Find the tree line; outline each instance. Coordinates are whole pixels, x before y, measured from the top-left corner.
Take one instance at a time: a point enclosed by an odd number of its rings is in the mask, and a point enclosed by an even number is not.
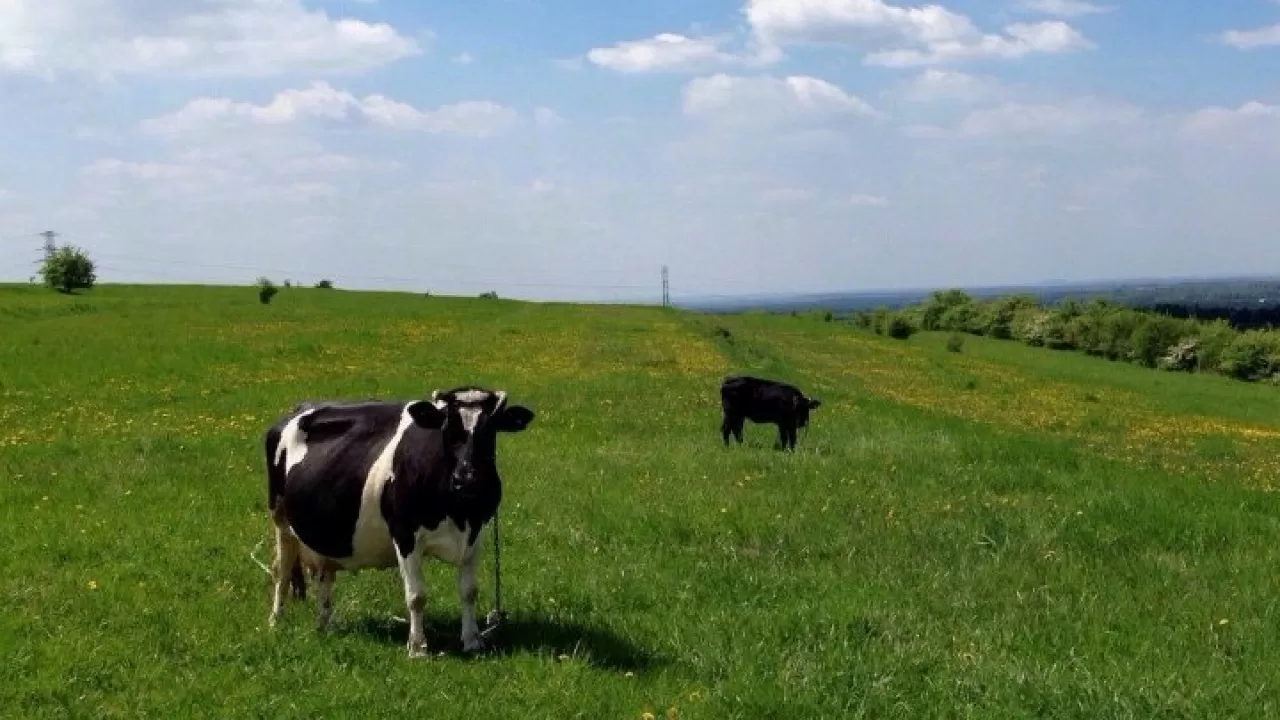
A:
[[[976,299],[960,289],[934,291],[925,302],[895,310],[883,309],[853,313],[851,321],[863,328],[891,337],[906,338],[918,331],[944,331],[1019,341],[1028,345],[1081,353],[1168,371],[1214,373],[1245,381],[1267,381],[1280,384],[1280,332],[1268,327],[1234,328],[1227,317],[1197,317],[1190,313],[1159,312],[1126,306],[1102,297],[1082,301],[1071,297],[1049,307],[1033,295],[1011,295],[988,300]]]

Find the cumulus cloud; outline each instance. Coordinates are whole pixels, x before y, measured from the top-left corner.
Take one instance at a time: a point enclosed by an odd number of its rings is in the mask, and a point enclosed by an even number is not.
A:
[[[882,118],[883,114],[861,99],[826,81],[813,77],[796,75],[784,77],[761,76],[749,77],[717,74],[692,80],[685,87],[683,93],[683,109],[687,115],[732,124],[773,124],[812,120],[825,120],[845,118]]]
[[[323,82],[314,82],[306,88],[285,90],[277,93],[271,101],[262,105],[236,101],[223,97],[196,98],[174,113],[143,121],[143,131],[156,134],[177,134],[238,125],[279,125],[310,121],[340,124],[360,124],[397,130],[456,134],[485,137],[504,133],[518,121],[518,113],[513,109],[488,101],[469,101],[440,107],[433,110],[422,110],[379,94],[372,94],[361,98]]]
[[[1139,125],[1146,117],[1141,108],[1122,103],[1110,103],[1086,96],[1060,103],[1029,104],[1010,102],[972,112],[963,119],[953,134],[960,137],[980,137],[1022,135],[1038,135],[1055,136],[1074,135],[1100,128],[1112,128]]]
[[[991,100],[1004,94],[1004,88],[1000,82],[991,78],[977,76],[954,70],[935,68],[927,68],[915,77],[903,84],[896,93],[908,102],[921,103],[953,102],[974,103]]]
[[[1203,108],[1186,116],[1181,123],[1179,129],[1181,137],[1193,142],[1219,148],[1248,148],[1252,151],[1280,152],[1280,106],[1254,101],[1250,101],[1233,108],[1214,106]]]
[[[721,40],[709,37],[693,38],[673,33],[661,33],[651,38],[620,42],[612,46],[591,49],[586,56],[588,61],[598,66],[624,73],[637,73],[657,71],[695,70],[704,69],[733,61],[733,57],[721,50]]]
[[[546,128],[558,127],[566,122],[557,112],[550,108],[540,106],[534,110],[533,117],[534,121],[539,127]]]
[[[1231,30],[1223,32],[1218,36],[1221,42],[1241,50],[1250,50],[1258,48],[1276,46],[1280,45],[1280,23],[1251,30]]]
[[[759,67],[770,65],[781,58],[775,46],[750,43],[738,53],[726,50],[727,38],[707,36],[691,37],[676,33],[660,33],[650,38],[623,41],[611,46],[593,48],[584,56],[587,61],[600,67],[626,74],[635,74],[657,72],[705,72],[728,66]]]
[[[272,76],[303,72],[361,72],[423,52],[419,42],[400,33],[389,24],[369,22],[350,17],[332,17],[324,10],[306,8],[299,0],[6,0],[0,25],[0,72],[20,72],[50,76],[66,72],[108,77],[120,75]]]
[[[848,198],[848,204],[857,207],[886,207],[890,204],[888,198],[882,195],[864,194],[854,194]]]
[[[1104,6],[1082,0],[1024,0],[1019,4],[1018,8],[1026,11],[1067,18],[1111,12],[1114,8],[1110,6]]]
[[[878,0],[748,0],[745,12],[749,24],[764,43],[775,45],[804,44],[836,44],[854,47],[869,53],[865,59],[868,64],[895,67],[936,64],[979,58],[1015,59],[1031,54],[1058,54],[1092,47],[1092,43],[1071,26],[1061,21],[1009,24],[1001,34],[982,32],[970,18],[935,4],[913,7],[897,6]]]

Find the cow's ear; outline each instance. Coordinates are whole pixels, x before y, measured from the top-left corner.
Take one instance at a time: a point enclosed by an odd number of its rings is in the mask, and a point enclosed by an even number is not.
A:
[[[822,405],[821,401],[817,399],[810,399],[808,404],[810,409],[816,409]]]
[[[500,432],[522,432],[533,421],[535,414],[531,409],[518,405],[507,406],[496,419],[496,430]]]
[[[408,412],[417,426],[427,429],[439,429],[444,426],[448,413],[429,402],[415,402],[408,407]]]

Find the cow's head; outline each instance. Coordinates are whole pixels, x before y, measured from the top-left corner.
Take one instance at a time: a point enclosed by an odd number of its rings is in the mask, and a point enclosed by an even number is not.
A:
[[[822,404],[820,400],[811,398],[807,398],[802,395],[798,395],[794,397],[797,427],[802,428],[806,428],[809,422],[810,411],[818,408]]]
[[[508,404],[505,391],[468,386],[449,390],[435,390],[429,403],[416,403],[408,409],[417,424],[425,428],[441,430],[446,446],[454,461],[451,482],[455,488],[461,488],[494,471],[494,459],[497,432],[522,432],[532,421],[535,413],[524,406]]]

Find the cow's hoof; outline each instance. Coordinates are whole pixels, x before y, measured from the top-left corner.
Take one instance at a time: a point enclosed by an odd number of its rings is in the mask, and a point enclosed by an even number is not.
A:
[[[409,659],[421,659],[430,657],[430,654],[425,643],[417,644],[411,643],[407,646],[408,654]]]
[[[486,654],[492,649],[492,645],[482,637],[478,636],[469,640],[464,639],[463,644],[464,653],[475,656]]]

